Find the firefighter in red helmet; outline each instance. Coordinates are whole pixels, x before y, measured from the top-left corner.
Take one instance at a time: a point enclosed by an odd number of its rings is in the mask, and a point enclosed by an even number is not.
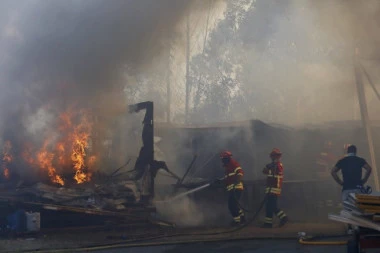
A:
[[[272,228],[273,214],[275,214],[280,220],[280,227],[284,226],[288,222],[288,218],[284,211],[278,208],[277,202],[278,198],[281,194],[283,179],[283,166],[280,160],[282,155],[281,151],[278,148],[274,148],[269,155],[272,161],[271,163],[267,164],[263,170],[263,173],[267,176],[266,191],[267,196],[266,207],[266,214],[265,221],[262,227],[267,228]]]
[[[244,173],[238,162],[232,158],[232,153],[228,151],[223,151],[220,155],[221,160],[225,171],[225,175],[223,180],[225,184],[228,195],[228,207],[233,219],[232,225],[237,225],[245,223],[245,217],[244,212],[241,208],[239,202],[243,192],[243,182],[242,180]]]

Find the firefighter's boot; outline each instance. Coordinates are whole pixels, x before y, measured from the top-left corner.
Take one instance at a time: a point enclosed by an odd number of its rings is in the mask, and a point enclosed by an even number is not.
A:
[[[241,219],[241,217],[239,216],[235,216],[237,217],[233,217],[233,221],[231,222],[231,226],[236,226],[240,225]]]
[[[265,217],[265,219],[264,224],[260,227],[263,228],[272,228],[272,225],[273,219],[269,217]]]

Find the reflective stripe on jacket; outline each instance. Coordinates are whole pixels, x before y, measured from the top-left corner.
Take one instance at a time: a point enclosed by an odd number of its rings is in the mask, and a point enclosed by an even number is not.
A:
[[[273,162],[269,164],[264,168],[263,173],[267,175],[266,189],[266,193],[270,193],[274,194],[279,195],[281,194],[283,179],[283,167],[281,162]]]
[[[237,161],[231,158],[230,162],[226,165],[224,166],[225,168],[225,178],[224,176],[227,191],[230,191],[234,189],[242,190],[244,189],[242,181],[236,184],[236,176],[243,176],[244,174],[243,170],[242,169]]]

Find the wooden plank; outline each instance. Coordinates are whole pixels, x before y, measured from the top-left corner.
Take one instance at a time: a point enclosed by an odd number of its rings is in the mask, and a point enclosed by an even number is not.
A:
[[[357,203],[360,204],[376,205],[380,205],[379,201],[375,200],[376,201],[372,200],[358,200]]]
[[[380,206],[376,205],[374,205],[363,203],[357,203],[356,206],[361,209],[365,209],[378,210],[380,211]]]
[[[380,192],[374,191],[376,192],[372,192],[371,194],[365,194],[357,193],[355,194],[356,198],[361,199],[376,199],[380,200]]]

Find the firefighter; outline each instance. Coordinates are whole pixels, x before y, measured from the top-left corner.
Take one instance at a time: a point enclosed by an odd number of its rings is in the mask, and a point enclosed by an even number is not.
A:
[[[267,196],[266,207],[266,214],[265,221],[262,227],[265,228],[272,228],[273,214],[275,214],[280,220],[280,227],[284,226],[288,222],[288,218],[284,211],[278,208],[277,203],[278,198],[281,193],[283,178],[283,166],[280,160],[282,155],[281,151],[275,147],[269,155],[272,161],[272,162],[263,169],[263,174],[267,175],[266,192]]]
[[[245,217],[244,212],[241,208],[239,202],[243,192],[244,187],[242,180],[244,173],[238,162],[232,158],[232,153],[228,151],[223,151],[220,155],[221,160],[224,168],[225,168],[225,175],[223,180],[225,184],[228,195],[228,207],[233,219],[232,225],[237,225],[245,223]]]

